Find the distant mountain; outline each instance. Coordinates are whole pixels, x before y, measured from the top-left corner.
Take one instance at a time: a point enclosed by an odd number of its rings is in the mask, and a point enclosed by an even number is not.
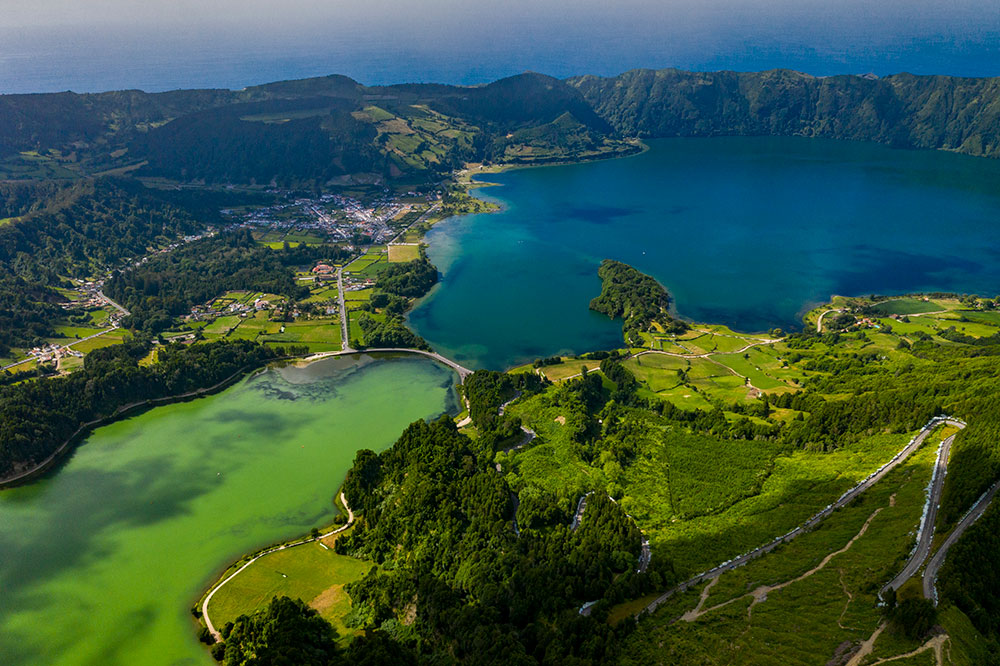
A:
[[[718,72],[704,73],[668,69],[662,70],[635,70],[613,77],[580,76],[566,82],[580,91],[593,108],[621,134],[644,137],[740,135],[794,135],[870,141],[901,147],[951,150],[978,156],[1000,157],[1000,78],[980,79],[902,74],[881,78],[847,75],[821,78],[783,69],[756,73]]]
[[[615,77],[580,76],[564,81],[530,72],[478,87],[420,84],[367,87],[345,76],[332,76],[272,83],[239,90],[192,90],[150,94],[139,91],[0,96],[0,180],[65,179],[114,172],[189,182],[320,186],[336,182],[430,183],[467,161],[538,163],[622,154],[636,149],[626,138],[733,135],[794,135],[872,141],[900,147],[951,150],[979,156],[1000,157],[1000,80],[901,74],[880,79],[869,76],[815,77],[791,71],[697,73],[671,69],[630,71]]]

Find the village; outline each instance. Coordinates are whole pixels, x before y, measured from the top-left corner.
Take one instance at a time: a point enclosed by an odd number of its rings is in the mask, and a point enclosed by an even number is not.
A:
[[[325,194],[315,198],[293,198],[277,204],[245,210],[226,209],[221,213],[233,221],[228,228],[251,228],[262,242],[276,243],[321,242],[355,242],[363,240],[374,244],[385,243],[391,240],[405,223],[409,213],[416,213],[415,208],[424,209],[428,201],[433,201],[437,195],[421,196],[414,192],[408,192],[400,198],[386,193],[366,204],[354,198],[339,194]]]
[[[375,284],[374,264],[390,260],[388,246],[435,207],[439,194],[421,195],[411,191],[397,197],[387,192],[365,203],[353,197],[329,193],[315,198],[298,197],[288,192],[286,201],[267,206],[219,211],[232,221],[220,230],[251,229],[259,243],[278,249],[285,244],[337,243],[355,256],[341,267],[323,263],[301,267],[295,279],[310,284],[311,295],[303,304],[289,303],[283,296],[240,292],[225,293],[205,303],[193,306],[183,320],[185,332],[166,336],[173,341],[192,341],[198,337],[192,330],[208,332],[217,320],[238,322],[263,317],[276,323],[325,316],[339,320],[365,302]],[[183,245],[216,235],[220,229],[205,229],[106,270],[105,277],[74,281],[73,288],[64,290],[67,300],[61,306],[71,320],[93,312],[91,319],[81,326],[61,325],[57,327],[58,338],[52,338],[5,361],[0,370],[14,372],[51,363],[62,372],[80,365],[85,354],[96,348],[120,342],[124,333],[121,321],[131,313],[103,292],[105,282],[114,272],[142,266],[153,257],[171,252]]]

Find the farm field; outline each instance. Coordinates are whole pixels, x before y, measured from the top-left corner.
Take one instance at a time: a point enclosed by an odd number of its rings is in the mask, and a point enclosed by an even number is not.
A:
[[[344,618],[351,609],[350,598],[343,588],[346,584],[360,579],[371,567],[371,563],[334,553],[329,547],[315,542],[263,556],[215,593],[209,607],[209,613],[214,623],[221,627],[242,614],[248,614],[267,605],[272,597],[284,595],[294,599],[301,599],[315,609],[335,627],[340,635],[345,638],[357,632],[344,626]]]
[[[420,255],[420,247],[417,245],[410,245],[394,244],[388,246],[388,262],[406,262],[419,259]]]
[[[354,274],[365,277],[373,277],[383,267],[388,264],[388,252],[385,246],[372,246],[363,254],[344,267],[345,272]]]
[[[871,636],[883,619],[875,605],[878,582],[895,575],[910,551],[911,531],[920,519],[924,488],[929,478],[938,440],[929,439],[911,458],[851,504],[828,517],[820,527],[762,557],[673,599],[639,624],[638,632],[627,640],[623,664],[672,663],[683,656],[684,663],[728,663],[734,660],[745,664],[810,663],[832,659],[843,643],[857,643]],[[907,653],[922,645],[885,632],[876,642],[872,656],[864,664]],[[669,633],[668,649],[650,652]],[[956,618],[944,616],[945,624],[956,624]],[[634,610],[638,602],[621,610]],[[749,592],[759,590],[757,599]]]

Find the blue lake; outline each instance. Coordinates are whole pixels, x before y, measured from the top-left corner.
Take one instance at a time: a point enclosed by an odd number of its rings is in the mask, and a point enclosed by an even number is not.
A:
[[[672,293],[679,315],[693,320],[727,324],[740,331],[799,328],[802,312],[834,295],[950,291],[994,295],[1000,291],[1000,162],[939,152],[898,150],[870,144],[813,139],[733,138],[652,140],[649,151],[633,157],[592,163],[514,170],[483,178],[500,186],[479,189],[480,195],[503,205],[502,212],[453,218],[436,225],[428,236],[430,258],[442,271],[441,284],[410,314],[411,325],[440,351],[466,365],[502,369],[543,355],[614,347],[620,340],[620,324],[588,310],[588,302],[601,291],[596,271],[602,258],[622,260],[656,277]]]

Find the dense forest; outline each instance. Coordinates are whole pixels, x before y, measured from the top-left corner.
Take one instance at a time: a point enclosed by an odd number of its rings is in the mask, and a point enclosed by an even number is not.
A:
[[[321,260],[334,261],[347,255],[346,251],[337,246],[300,246],[273,250],[256,242],[249,230],[239,230],[194,242],[167,253],[156,256],[138,266],[115,272],[105,286],[106,293],[132,312],[122,323],[127,327],[155,334],[169,327],[177,316],[187,314],[193,305],[202,304],[230,290],[251,290],[280,295],[295,300],[308,295],[308,288],[295,280],[293,266],[308,265]]]
[[[14,346],[32,346],[53,333],[52,324],[62,314],[58,304],[65,300],[53,287],[64,285],[66,278],[98,275],[124,260],[144,255],[150,247],[165,245],[180,236],[203,230],[207,225],[220,220],[218,208],[237,199],[234,195],[193,192],[163,192],[147,189],[136,181],[103,178],[74,184],[0,184],[0,216],[7,215],[12,219],[0,223],[0,356]]]
[[[1000,78],[970,78],[898,74],[881,78],[851,75],[816,77],[789,70],[757,72],[691,72],[674,69],[654,70],[638,69],[612,77],[581,76],[568,79],[569,84],[580,90],[593,108],[619,132],[630,136],[653,137],[742,135],[813,136],[877,142],[903,148],[945,149],[985,157],[1000,157]]]
[[[203,231],[207,225],[222,221],[218,211],[223,205],[241,200],[232,195],[192,192],[167,192],[148,189],[136,180],[100,178],[58,188],[34,205],[42,207],[26,214],[11,223],[0,225],[0,269],[37,283],[57,286],[62,278],[89,276],[113,267],[125,259],[145,255],[150,247],[165,245],[183,235]],[[12,203],[19,208],[32,207],[25,203]]]
[[[614,318],[624,318],[623,333],[628,344],[642,345],[641,333],[648,331],[655,325],[665,333],[680,333],[688,328],[684,322],[671,317],[668,310],[670,301],[669,293],[656,280],[621,262],[605,259],[597,272],[602,281],[602,292],[590,302],[590,308]]]
[[[751,135],[812,136],[871,141],[899,147],[952,150],[978,156],[1000,157],[1000,80],[902,74],[880,78],[852,75],[816,77],[788,70],[757,72],[694,72],[667,70],[635,70],[613,77],[577,76],[564,81],[531,72],[475,87],[421,84],[366,87],[342,75],[281,82],[235,90],[197,90],[150,94],[136,91],[83,94],[7,95],[0,99],[0,158],[31,150],[69,174],[93,175],[116,167],[139,168],[138,175],[164,176],[185,181],[316,186],[347,175],[432,183],[466,161],[540,162],[636,150],[620,137]],[[419,136],[415,145],[401,148],[394,136]],[[428,122],[449,127],[449,132],[422,132]]]
[[[95,350],[86,356],[83,368],[71,374],[42,381],[31,381],[0,387],[0,476],[6,477],[31,468],[46,459],[86,423],[110,417],[123,406],[152,399],[180,395],[215,385],[242,370],[252,368],[284,354],[286,350],[260,345],[246,341],[214,342],[187,347],[179,344],[165,345],[158,350],[157,363],[145,365],[138,362],[149,353],[151,346],[147,341],[136,340],[119,345]]]
[[[213,646],[212,654],[227,666],[381,666],[388,664],[403,666],[417,666],[413,656],[392,641],[379,634],[358,636],[343,650],[338,646],[336,633],[328,622],[300,600],[293,600],[286,597],[275,597],[267,606],[252,614],[240,616],[221,631],[226,641]]]
[[[429,343],[406,327],[402,316],[413,300],[426,294],[438,280],[438,269],[422,255],[419,259],[401,263],[390,263],[380,270],[372,296],[366,305],[370,313],[380,309],[383,316],[377,317],[363,311],[358,320],[363,336],[361,340],[351,340],[352,347],[397,348],[403,347],[430,350]]]
[[[568,516],[559,524],[547,524],[517,510],[517,521],[525,520],[525,528],[517,529],[513,491],[468,437],[459,433],[450,417],[437,421],[412,423],[392,448],[381,454],[359,451],[344,488],[350,504],[362,517],[360,526],[349,536],[337,541],[337,551],[362,557],[382,565],[348,588],[354,603],[350,621],[363,628],[380,629],[406,649],[426,658],[499,664],[567,663],[600,663],[608,657],[615,631],[598,618],[579,615],[577,608],[585,602],[600,599],[613,588],[634,588],[640,538],[633,522],[605,495],[592,497],[579,529],[571,530]],[[661,574],[653,574],[641,582],[662,582]]]

